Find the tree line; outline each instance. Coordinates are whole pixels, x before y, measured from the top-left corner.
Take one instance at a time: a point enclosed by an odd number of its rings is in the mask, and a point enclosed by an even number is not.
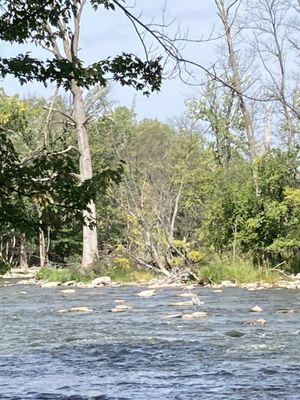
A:
[[[43,8],[30,2],[4,1],[5,9],[0,18],[0,40],[24,43],[30,41],[48,49],[53,58],[48,60],[28,59],[28,55],[0,60],[1,75],[13,74],[23,82],[52,80],[72,94],[71,103],[58,90],[51,99],[9,97],[2,91],[0,96],[1,184],[1,236],[0,249],[3,268],[13,265],[68,265],[81,259],[83,268],[91,268],[95,263],[118,268],[143,268],[169,276],[185,269],[196,275],[209,262],[217,258],[237,262],[242,258],[250,259],[256,265],[274,268],[281,267],[293,272],[300,271],[299,90],[296,57],[298,53],[299,3],[279,0],[234,1],[214,0],[219,21],[221,57],[207,71],[196,96],[186,102],[186,111],[168,123],[147,119],[139,122],[133,109],[111,106],[107,83],[110,78],[148,94],[160,88],[162,73],[160,57],[144,61],[133,55],[126,54],[85,67],[78,57],[81,18],[86,2],[44,1]],[[178,52],[168,54],[179,39],[169,42],[165,36],[159,36],[163,49],[176,65],[192,65]],[[96,13],[100,6],[112,10],[123,5],[115,1],[92,1]],[[132,18],[131,9],[125,9],[125,17]],[[157,39],[157,32],[149,28],[152,35]]]

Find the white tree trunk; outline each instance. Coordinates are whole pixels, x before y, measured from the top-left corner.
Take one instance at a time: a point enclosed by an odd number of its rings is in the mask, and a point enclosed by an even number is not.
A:
[[[80,171],[81,181],[83,182],[93,177],[91,154],[90,150],[88,133],[86,127],[86,115],[84,107],[82,89],[73,83],[72,88],[74,111],[73,116],[76,126],[77,140],[80,153]],[[85,223],[83,227],[83,243],[82,266],[84,268],[88,268],[94,263],[98,256],[98,248],[97,231],[96,226],[90,227],[89,221],[96,223],[96,209],[94,201],[91,201],[88,206],[90,212],[86,210],[83,213]]]

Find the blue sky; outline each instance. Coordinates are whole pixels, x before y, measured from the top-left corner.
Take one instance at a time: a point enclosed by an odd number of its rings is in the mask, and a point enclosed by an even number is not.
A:
[[[87,64],[109,56],[113,56],[123,51],[132,52],[142,56],[143,50],[129,21],[120,11],[108,12],[100,8],[96,13],[87,7],[83,16],[81,36],[81,49],[80,56]],[[213,0],[170,0],[167,4],[166,21],[175,21],[169,29],[171,37],[179,24],[183,32],[188,30],[190,38],[198,39],[203,35],[208,35],[217,21],[216,13]],[[139,118],[157,118],[164,121],[181,114],[184,110],[185,100],[197,95],[197,89],[184,85],[178,78],[164,81],[160,94],[153,94],[148,98],[140,94],[135,97],[136,110]],[[9,95],[18,93],[23,96],[34,95],[51,95],[54,91],[54,87],[49,87],[46,91],[43,86],[32,84],[26,85],[21,87],[15,79],[7,78],[0,83]],[[132,11],[138,15],[141,10],[143,21],[149,22],[154,19],[156,23],[161,23],[163,0],[136,0],[136,8]],[[216,45],[199,44],[186,44],[183,53],[185,57],[206,66],[214,59],[213,50]],[[112,90],[112,96],[116,104],[131,106],[135,93],[133,89],[122,88],[116,84]],[[30,45],[26,46],[9,45],[1,43],[0,56],[12,56],[25,51],[30,51],[39,56],[44,53]],[[199,77],[201,81],[201,75],[198,70]]]

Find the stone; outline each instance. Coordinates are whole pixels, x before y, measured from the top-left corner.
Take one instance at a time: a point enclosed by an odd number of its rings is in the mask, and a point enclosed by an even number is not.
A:
[[[63,292],[61,293],[68,294],[75,293],[77,292],[73,289],[65,289],[61,291]]]
[[[72,286],[79,288],[87,288],[87,284],[83,282],[77,282]]]
[[[69,281],[67,281],[62,284],[62,286],[66,286],[67,287],[72,286],[77,282],[73,280]]]
[[[201,318],[208,316],[208,313],[204,311],[199,311],[197,312],[190,313],[188,314],[184,314],[182,315],[182,319],[186,320],[190,320],[194,319]]]
[[[283,310],[279,310],[275,313],[280,314],[292,314],[296,313],[296,310],[292,309],[281,309]]]
[[[87,313],[93,312],[94,310],[88,307],[84,306],[80,307],[74,307],[70,308],[70,312],[74,312]]]
[[[255,306],[249,311],[254,312],[261,312],[264,310],[262,308],[258,306]]]
[[[222,281],[221,284],[222,287],[235,287],[238,285],[228,280],[224,280],[226,281]]]
[[[73,307],[69,309],[62,309],[58,310],[58,313],[73,313],[71,312],[80,313],[90,313],[94,311],[94,310],[88,307],[84,306],[80,307]]]
[[[162,317],[165,319],[169,319],[182,318],[182,314],[170,314],[172,315],[166,315]]]
[[[181,302],[176,302],[168,304],[168,306],[175,306],[173,307],[180,306],[192,306],[193,304],[193,302],[191,301],[183,301]],[[203,302],[202,304],[204,304]]]
[[[243,321],[243,325],[254,326],[264,325],[266,324],[266,320],[264,319],[259,319],[255,320],[248,320],[244,322]]]
[[[34,279],[24,279],[26,280],[21,280],[16,283],[18,285],[34,285],[36,284],[36,280]]]
[[[257,283],[248,283],[244,285],[244,289],[245,288],[249,290],[250,289],[255,289],[259,286],[258,285]]]
[[[156,292],[155,292],[154,288],[153,290],[148,290],[142,291],[137,294],[137,296],[145,298],[148,298],[154,296]]]
[[[58,286],[62,284],[59,282],[43,282],[42,284],[41,282],[41,287],[44,288],[53,288]]]
[[[235,330],[232,330],[227,332],[226,331],[225,335],[231,337],[236,338],[241,337],[245,335],[245,333]]]
[[[95,286],[99,286],[103,285],[105,286],[110,285],[112,281],[110,277],[111,276],[103,276],[101,277],[95,278],[95,279],[91,281],[91,284]]]
[[[122,312],[131,310],[133,308],[124,304],[119,304],[117,305],[113,308],[110,311],[114,313]]]

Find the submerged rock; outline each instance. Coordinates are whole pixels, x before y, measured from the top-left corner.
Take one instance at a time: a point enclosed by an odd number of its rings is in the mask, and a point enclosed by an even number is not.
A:
[[[249,311],[254,312],[261,312],[264,310],[259,306],[255,306]]]
[[[124,304],[119,304],[117,305],[113,308],[110,311],[114,313],[122,312],[131,310],[133,308],[129,306]]]
[[[73,312],[78,313],[90,313],[94,311],[93,309],[85,306],[80,306],[82,307],[72,307],[68,309],[62,309],[58,310],[58,313],[69,313]]]
[[[227,332],[226,331],[225,335],[231,337],[236,338],[241,337],[245,335],[245,333],[235,330],[232,330]]]
[[[76,290],[72,289],[65,289],[61,291],[63,292],[61,293],[67,294],[76,293]]]
[[[157,292],[153,289],[154,290],[149,290],[141,291],[141,292],[137,294],[137,296],[146,298],[154,296],[156,293]]]
[[[243,325],[254,326],[264,325],[266,324],[266,320],[264,319],[259,319],[255,320],[248,320],[244,322],[243,321]]]
[[[168,306],[175,306],[173,307],[180,306],[192,306],[193,304],[193,302],[191,301],[182,301],[184,302],[179,302],[169,303]],[[203,302],[202,304],[204,304]]]
[[[296,313],[296,310],[294,309],[281,309],[283,310],[279,310],[275,313],[280,314],[292,314]]]
[[[182,318],[182,314],[170,314],[172,315],[166,315],[162,317],[165,319],[169,319]]]
[[[194,319],[201,318],[208,316],[208,312],[203,311],[199,311],[197,312],[190,313],[188,314],[184,314],[182,315],[182,319],[186,320],[190,320]]]

